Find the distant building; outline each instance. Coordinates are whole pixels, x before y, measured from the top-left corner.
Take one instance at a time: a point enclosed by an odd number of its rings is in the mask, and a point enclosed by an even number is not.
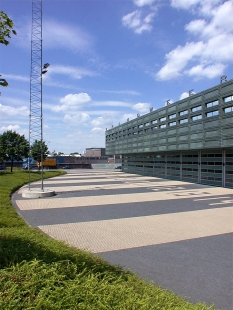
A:
[[[86,157],[98,157],[105,156],[105,148],[86,148],[85,158]]]
[[[150,113],[142,116],[110,129],[106,131],[106,154],[115,154],[122,155],[122,171],[126,172],[172,179],[217,186],[233,188],[233,80],[230,80],[211,88],[197,94],[189,93],[189,97],[174,103],[168,104],[164,107],[154,111],[151,109]]]

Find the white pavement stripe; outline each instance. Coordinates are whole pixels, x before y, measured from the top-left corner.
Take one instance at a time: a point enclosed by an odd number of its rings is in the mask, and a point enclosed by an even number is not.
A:
[[[95,179],[90,178],[80,180],[82,179],[76,180],[78,179],[72,180],[65,180],[67,179],[61,180],[54,180],[46,181],[44,182],[45,186],[47,184],[51,185],[52,184],[67,184],[74,183],[78,184],[87,183],[98,183],[114,181],[116,182],[116,180],[114,179],[109,179],[105,178],[101,179]],[[36,182],[33,184],[40,184],[40,182]]]
[[[108,177],[99,178],[95,179],[94,177],[90,178],[91,177],[79,178],[71,178],[73,179],[67,178],[69,179],[63,178],[58,178],[60,179],[54,178],[55,179],[44,180],[44,184],[57,184],[61,183],[65,184],[74,183],[80,184],[81,183],[93,183],[93,182],[97,183],[114,181],[115,182],[135,182],[135,179],[133,178],[126,178],[128,179],[122,178],[117,178],[113,176],[111,177],[108,176]],[[144,179],[139,179],[139,183],[140,182],[144,180],[145,183],[147,179],[149,184],[154,184],[154,182],[150,182],[150,179],[146,178]],[[42,182],[40,181],[37,181],[32,184],[39,184]],[[136,181],[137,182],[138,184],[138,181]]]
[[[208,198],[194,199],[194,201],[202,201],[209,200],[224,199],[231,199],[231,197],[227,196],[228,197],[224,196],[225,197],[219,196],[221,197],[217,196],[219,197]]]
[[[131,189],[140,187],[144,187],[148,188],[148,185],[146,184],[139,184],[141,185],[135,184],[113,184],[109,185],[105,184],[103,185],[99,184],[101,185],[94,185],[76,186],[68,186],[62,185],[64,186],[59,186],[53,187],[56,192],[62,192],[79,191],[98,190],[105,189],[107,190],[112,189],[116,190],[117,189]],[[20,193],[21,193],[27,189],[27,187],[23,187],[17,192]]]
[[[222,200],[221,202],[217,203],[213,203],[209,204],[214,206],[215,205],[229,204],[230,202],[232,205],[233,201],[233,200]]]
[[[210,236],[229,233],[233,232],[233,208],[227,207],[228,208],[214,209],[168,214],[150,216],[119,219],[89,222],[39,226],[40,229],[53,238],[64,241],[73,246],[96,253],[119,250],[160,244]]]
[[[109,189],[134,189],[139,187],[142,188],[149,188],[154,191],[167,190],[184,190],[184,187],[174,185],[170,185],[164,186],[164,184],[158,183],[136,182],[131,182],[127,183],[127,182],[116,184],[103,184],[99,183],[95,185],[88,185],[80,186],[82,185],[72,186],[66,186],[66,182],[62,182],[63,186],[57,186],[55,187],[56,184],[60,184],[61,183],[54,182],[49,185],[54,185],[53,189],[57,192],[61,192],[80,191],[94,190]],[[27,185],[18,190],[19,194],[28,189]],[[40,182],[35,182],[34,185],[40,185]],[[48,189],[46,188],[48,184],[44,183],[44,188]]]
[[[219,188],[217,191],[214,187],[212,188],[208,188],[208,193],[203,191],[202,189],[196,189],[192,191],[188,190],[183,190],[181,196],[179,192],[173,192],[168,189],[168,191],[159,191],[143,193],[122,194],[112,195],[98,195],[98,191],[96,196],[79,197],[61,198],[57,198],[37,199],[17,200],[16,202],[20,210],[52,209],[55,208],[82,207],[89,206],[101,206],[113,204],[133,203],[154,201],[175,200],[181,200],[187,198],[191,199],[205,197],[213,197],[214,195],[228,193],[232,192],[232,190],[224,188]]]

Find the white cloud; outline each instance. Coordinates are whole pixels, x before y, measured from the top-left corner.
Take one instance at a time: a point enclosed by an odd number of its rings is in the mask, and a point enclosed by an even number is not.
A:
[[[136,115],[131,113],[131,114],[126,113],[128,114],[123,114],[121,118],[120,119],[120,123],[124,123],[129,119],[130,120],[135,119],[136,116],[134,116]]]
[[[97,128],[102,129],[109,128],[116,123],[115,119],[113,115],[109,113],[106,113],[101,116],[92,120],[91,123],[93,126],[93,128]]]
[[[189,9],[195,5],[198,4],[202,1],[204,0],[171,0],[171,6],[176,7],[174,8]]]
[[[175,8],[189,10],[194,7],[197,6],[201,6],[200,10],[203,12],[208,12],[207,8],[212,8],[212,7],[222,1],[220,0],[171,0],[171,6],[173,6]]]
[[[129,90],[121,90],[117,91],[111,90],[113,91],[109,90],[101,90],[98,92],[103,93],[109,93],[123,95],[131,95],[136,96],[141,95],[141,93],[137,91]]]
[[[94,127],[92,130],[92,131],[97,132],[104,131],[105,129],[104,128]]]
[[[190,23],[185,26],[185,29],[191,33],[197,35],[197,34],[201,34],[203,31],[206,25],[206,24],[205,20],[202,20],[198,19],[200,20],[195,20],[190,22]]]
[[[152,26],[148,24],[144,24],[142,25],[136,29],[135,28],[135,33],[141,34],[143,31],[148,31],[149,33],[152,29]]]
[[[18,106],[25,106],[26,108],[27,103],[29,106],[29,94],[27,90],[26,96],[28,96],[28,101],[26,100],[21,99],[17,97],[12,97],[8,96],[4,98],[4,103],[7,103],[11,105]],[[19,94],[19,91],[16,90],[15,93]]]
[[[61,22],[51,21],[53,20],[47,21],[45,20],[43,23],[43,48],[55,48],[59,47],[59,49],[63,48],[72,50],[75,52],[83,52],[90,51],[92,47],[93,40],[89,34],[77,26],[64,24]]]
[[[2,74],[2,75],[8,82],[9,84],[9,80],[15,80],[24,82],[28,82],[30,81],[30,77],[20,75],[10,74]]]
[[[11,106],[7,106],[3,105],[0,102],[0,115],[17,116],[15,115],[19,116],[17,115],[24,116],[28,116],[29,114],[29,112],[28,107],[24,106],[18,107],[16,108]]]
[[[91,77],[96,76],[97,74],[97,73],[91,70],[83,68],[77,67],[66,66],[60,65],[51,65],[45,77],[51,75],[51,74],[66,75],[74,79],[80,79],[86,76]]]
[[[0,132],[4,132],[9,130],[16,131],[21,128],[20,127],[19,125],[7,125],[9,126],[4,126],[0,127]]]
[[[138,112],[143,114],[144,113],[149,113],[150,111],[151,104],[149,103],[138,103],[134,105],[133,106],[132,108]]]
[[[214,62],[232,62],[233,60],[232,56],[233,54],[233,34],[231,35],[223,34],[212,38],[206,43],[204,51],[202,57],[203,55],[204,60]]]
[[[133,105],[130,103],[119,101],[97,101],[95,102],[94,103],[93,101],[92,106],[102,106],[117,107],[130,107]]]
[[[81,123],[82,125],[88,123],[90,120],[90,116],[86,113],[78,113],[73,115],[67,114],[65,115],[63,120],[64,120],[65,123],[76,124],[78,127]]]
[[[211,21],[201,19],[192,21],[188,24],[186,25],[185,29],[191,33],[194,34],[198,34],[203,38],[212,38],[218,35],[230,33],[233,31],[233,25],[232,21],[233,11],[233,3],[232,1],[228,1],[217,7],[209,9],[207,13],[204,15],[208,14],[207,18],[211,17]]]
[[[43,49],[51,49],[49,48],[57,49],[61,49],[70,50],[73,52],[88,52],[92,53],[94,40],[92,36],[87,32],[76,25],[68,24],[61,21],[49,20],[43,20]],[[23,23],[21,26],[18,22],[17,33],[17,37],[12,42],[24,48],[30,48],[31,34],[31,24],[27,23]]]
[[[203,65],[198,65],[194,67],[192,67],[189,71],[188,69],[185,73],[190,76],[199,77],[197,78],[205,77],[209,78],[209,79],[217,77],[223,74],[224,70],[226,66],[222,64],[214,64],[216,65],[212,65],[204,67]]]
[[[123,15],[122,21],[124,26],[126,26],[130,28],[136,28],[140,26],[141,24],[141,11],[137,10],[135,11],[124,16]]]
[[[51,107],[51,110],[55,112],[61,112],[68,111],[71,109],[73,110],[81,108],[83,105],[88,103],[91,101],[91,97],[86,93],[81,93],[77,94],[69,94],[64,97],[60,99],[60,103],[62,103],[62,105],[57,105],[53,107]]]
[[[181,94],[180,99],[181,100],[186,98],[189,97],[189,93],[187,92],[185,92]]]
[[[150,5],[149,6],[153,4],[156,0],[133,0],[134,4],[138,6],[138,7],[142,7],[146,5]]]
[[[143,21],[147,24],[151,23],[152,21],[153,23],[153,17],[154,19],[155,12],[151,12],[153,13],[148,14],[144,19]]]
[[[220,6],[212,12],[213,16],[212,24],[213,24],[215,28],[220,28],[227,32],[231,32],[233,29],[232,17],[233,11],[233,4],[232,0],[228,1],[227,1]]]
[[[60,99],[60,102],[66,105],[78,106],[88,102],[91,101],[91,97],[86,93],[80,93],[78,94],[69,94],[64,97]]]
[[[148,14],[144,17],[141,15],[143,15],[141,10],[136,10],[122,17],[122,21],[123,25],[133,30],[135,33],[140,34],[145,31],[146,31],[150,32],[152,29],[153,28],[151,24],[156,13],[155,11]]]
[[[204,46],[203,42],[190,42],[192,43],[187,43],[184,47],[180,46],[173,50],[164,57],[168,60],[167,61],[166,63],[163,67],[157,74],[157,79],[160,80],[167,80],[178,77],[182,74],[181,70],[183,70],[189,61],[193,59],[193,57],[200,56],[204,50]]]
[[[184,29],[190,33],[190,34],[198,37],[197,41],[189,42],[182,46],[178,46],[167,54],[165,55],[166,63],[157,73],[156,78],[159,80],[169,80],[184,75],[192,76],[196,78],[208,78],[210,79],[222,74],[227,67],[227,64],[233,62],[232,53],[233,55],[233,25],[232,21],[233,11],[233,1],[230,0],[223,3],[217,0],[208,0],[204,1],[196,0],[187,1],[177,0],[173,0],[171,3],[174,7],[179,8],[187,9],[198,4],[198,9],[194,12],[205,18],[200,19],[196,19],[187,24]]]

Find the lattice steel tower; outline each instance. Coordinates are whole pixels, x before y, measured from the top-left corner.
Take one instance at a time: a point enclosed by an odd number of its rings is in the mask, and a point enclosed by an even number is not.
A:
[[[32,0],[32,19],[31,42],[31,63],[30,86],[30,113],[29,136],[30,147],[36,139],[39,141],[43,138],[42,133],[42,73],[41,75],[42,69],[42,0]]]
[[[29,157],[31,157],[31,147],[35,140],[41,141],[41,146],[42,148],[43,136],[43,122],[42,99],[42,74],[47,72],[46,68],[50,65],[46,63],[42,68],[42,0],[32,0],[32,19],[31,42],[31,62],[30,85],[30,110],[29,133],[29,140],[30,150]],[[43,190],[43,165],[41,165],[42,179],[41,189]],[[30,172],[29,174],[29,189],[30,187]],[[42,150],[41,148],[41,164],[42,162]],[[30,165],[27,166],[30,167]]]

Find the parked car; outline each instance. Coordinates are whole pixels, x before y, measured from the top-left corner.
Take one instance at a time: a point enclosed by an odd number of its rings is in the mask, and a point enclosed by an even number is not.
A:
[[[0,170],[5,170],[7,168],[3,165],[0,165]]]
[[[122,168],[122,166],[118,166],[114,168],[117,169],[121,170]]]
[[[63,169],[72,169],[74,167],[70,166],[64,166]]]

